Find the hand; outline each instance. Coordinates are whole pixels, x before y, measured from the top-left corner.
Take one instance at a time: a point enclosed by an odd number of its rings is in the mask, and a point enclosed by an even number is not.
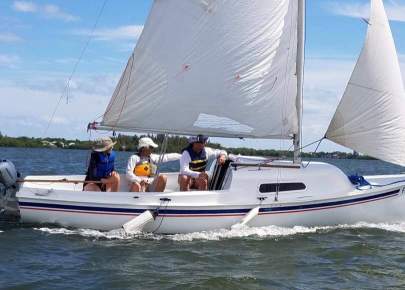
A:
[[[222,154],[220,155],[219,155],[217,159],[217,163],[220,165],[224,165],[226,160],[226,155]]]
[[[141,181],[140,184],[142,187],[149,185],[149,181],[146,179],[145,179]]]

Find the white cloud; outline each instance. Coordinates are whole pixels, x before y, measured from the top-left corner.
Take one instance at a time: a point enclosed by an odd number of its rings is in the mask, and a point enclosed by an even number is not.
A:
[[[61,20],[69,22],[70,21],[74,21],[78,20],[78,17],[72,15],[61,10],[58,6],[54,5],[44,5],[42,8],[43,11],[46,16],[50,18],[61,19]]]
[[[92,74],[94,75],[76,76],[70,81],[69,90],[67,93],[70,99],[72,100],[77,98],[84,94],[89,95],[95,95],[103,97],[110,97],[119,79],[119,75],[101,74]],[[49,93],[60,96],[65,88],[66,84],[67,75],[61,74],[43,72],[39,73],[33,71],[30,75],[39,74],[40,76],[28,78],[21,78],[25,80],[18,80],[18,85],[20,87],[30,90]],[[17,86],[17,85],[12,83],[9,87]]]
[[[30,12],[32,13],[37,11],[38,10],[37,5],[32,2],[26,1],[14,1],[13,6],[14,10],[21,12]]]
[[[47,125],[50,117],[61,94],[64,86],[64,78],[61,74],[53,79],[51,75],[47,76],[38,76],[32,75],[32,83],[27,83],[21,82],[17,85],[11,81],[0,81],[0,101],[4,113],[0,117],[1,130],[3,134],[14,136],[42,136]],[[104,112],[115,85],[116,77],[98,76],[86,76],[75,82],[69,94],[71,97],[67,105],[64,99],[60,104],[46,136],[76,138],[85,139],[87,136],[86,127],[95,117],[99,116]],[[100,85],[100,81],[103,81],[103,88],[97,89]],[[88,83],[86,88],[83,83]],[[37,86],[32,85],[37,82]],[[89,87],[93,87],[92,92]]]
[[[16,81],[0,79],[0,101],[4,114],[0,116],[0,129],[2,133],[12,136],[19,136],[23,135],[32,136],[42,136],[54,108],[64,89],[66,80],[66,75],[52,72],[35,72],[25,71],[31,78],[20,76]],[[71,84],[69,92],[69,104],[63,99],[59,106],[49,130],[47,136],[75,138],[79,138],[83,139],[87,137],[86,127],[88,123],[92,121],[103,113],[109,101],[118,79],[119,75],[83,75],[74,78]]]
[[[20,62],[20,58],[16,55],[0,54],[0,68],[3,67],[11,68],[15,68],[18,63]]]
[[[357,18],[365,18],[365,19],[369,18],[370,10],[370,3],[362,3],[358,2],[354,3],[343,3],[340,1],[331,1],[326,4],[326,8],[330,11],[335,14],[340,15]],[[397,1],[393,0],[385,3],[385,7],[388,16],[390,20],[395,21],[405,22],[405,4],[401,4]]]
[[[66,82],[66,75],[52,72],[26,72],[29,77],[19,76],[18,82],[7,81],[0,78],[0,100],[4,114],[0,118],[1,129],[4,134],[13,135],[41,136],[57,101],[61,94]],[[303,144],[307,144],[322,137],[326,130],[340,100],[356,61],[355,57],[342,57],[338,58],[326,57],[309,57],[306,59],[303,133],[304,137]],[[68,105],[63,99],[47,135],[54,136],[83,139],[87,137],[85,128],[87,123],[103,113],[120,75],[109,75],[93,74],[77,76],[73,79],[69,94],[70,100]],[[227,146],[242,146],[260,148],[288,149],[292,143],[288,141],[248,140],[219,139],[221,143]],[[349,150],[330,142],[323,142],[319,151]],[[313,150],[314,146],[306,149],[307,152]],[[405,61],[401,55],[400,60]]]
[[[62,10],[60,7],[52,4],[40,5],[27,1],[14,1],[12,6],[15,11],[26,13],[36,13],[44,17],[48,18],[57,19],[68,22],[77,21],[79,18]]]
[[[93,35],[94,39],[103,41],[122,40],[137,40],[141,34],[143,29],[143,25],[128,25],[126,26],[122,26],[114,28],[110,28],[98,29],[93,32],[93,33],[89,30],[84,30],[74,31],[73,33],[77,35],[81,35],[88,36]]]
[[[7,32],[3,33],[0,32],[0,43],[12,43],[21,42],[22,40],[22,38],[17,35],[16,34]]]

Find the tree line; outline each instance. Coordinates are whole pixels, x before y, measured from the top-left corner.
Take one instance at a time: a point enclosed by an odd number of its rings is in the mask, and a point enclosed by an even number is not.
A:
[[[84,141],[76,139],[54,138],[13,137],[4,136],[0,132],[0,147],[47,148],[55,148],[74,149],[89,150],[92,148],[93,142],[89,140]],[[251,156],[262,156],[276,158],[293,158],[293,151],[268,149],[238,148],[230,148],[224,147],[217,143],[210,142],[208,146],[214,148],[223,149],[230,153]],[[347,159],[372,159],[371,157],[357,154],[356,153],[336,152],[304,152],[300,155],[304,158],[324,158]],[[136,135],[132,136],[120,134],[111,138],[118,143],[113,147],[118,151],[125,151],[136,152],[138,142],[141,137]],[[167,142],[167,148],[166,152],[180,152],[188,145],[187,138],[182,136],[169,136]],[[148,136],[152,138],[159,146],[161,149],[164,139],[164,134],[159,134],[155,135],[149,134]]]

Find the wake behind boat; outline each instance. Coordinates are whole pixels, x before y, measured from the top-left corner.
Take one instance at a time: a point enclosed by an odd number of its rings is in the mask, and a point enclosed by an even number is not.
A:
[[[177,182],[177,174],[168,174],[168,184],[165,192],[129,193],[124,181],[120,192],[94,192],[82,191],[84,176],[27,176],[22,184],[18,184],[15,170],[9,162],[2,162],[0,181],[12,199],[15,192],[21,221],[32,223],[54,223],[66,226],[107,230],[118,228],[163,233],[183,233],[241,226],[288,226],[303,225],[308,226],[350,224],[363,221],[371,223],[405,221],[405,175],[354,177],[350,179],[335,166],[318,162],[304,163],[300,161],[304,43],[305,1],[299,0],[235,2],[219,1],[195,2],[155,1],[142,34],[122,76],[100,124],[93,124],[95,129],[173,134],[207,134],[212,136],[278,139],[291,139],[294,145],[294,161],[235,160],[223,166],[213,165],[209,171],[211,190],[180,192]],[[325,137],[340,144],[389,162],[405,165],[405,96],[394,43],[383,5],[381,0],[371,0],[372,7],[365,44],[349,83]],[[184,110],[179,119],[179,104],[192,104]],[[190,13],[179,15],[182,10]]]

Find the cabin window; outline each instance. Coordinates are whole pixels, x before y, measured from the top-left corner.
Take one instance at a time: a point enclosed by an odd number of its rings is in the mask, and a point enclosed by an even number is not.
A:
[[[306,187],[304,183],[270,183],[266,184],[261,184],[258,190],[262,193],[276,192],[293,191],[302,190],[306,189]]]

